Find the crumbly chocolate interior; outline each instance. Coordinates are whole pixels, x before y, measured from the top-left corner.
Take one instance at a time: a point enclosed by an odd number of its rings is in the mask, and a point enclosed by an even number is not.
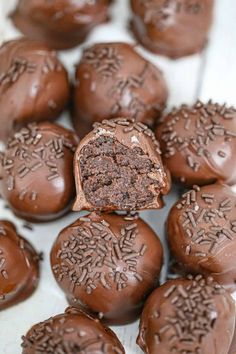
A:
[[[83,190],[88,201],[96,208],[100,208],[109,206],[113,206],[120,210],[142,208],[153,202],[154,196],[153,189],[158,187],[158,180],[150,178],[149,174],[154,172],[155,168],[153,162],[144,153],[141,148],[137,148],[130,149],[123,145],[115,139],[107,136],[102,136],[97,139],[87,144],[81,151],[80,163],[82,183]]]

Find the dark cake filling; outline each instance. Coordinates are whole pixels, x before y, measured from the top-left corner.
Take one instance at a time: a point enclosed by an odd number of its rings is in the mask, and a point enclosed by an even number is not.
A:
[[[80,164],[83,191],[87,200],[96,208],[107,207],[115,207],[120,210],[142,208],[153,202],[155,190],[158,186],[158,180],[150,177],[150,174],[154,174],[156,170],[153,163],[141,149],[137,147],[132,149],[128,148],[112,137],[102,136],[97,139],[87,144],[81,151]]]

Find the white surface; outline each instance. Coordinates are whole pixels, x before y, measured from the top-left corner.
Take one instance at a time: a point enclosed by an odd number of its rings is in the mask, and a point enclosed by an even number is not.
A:
[[[183,103],[191,103],[198,97],[204,100],[211,98],[236,105],[236,29],[235,25],[236,17],[236,0],[216,0],[216,11],[214,24],[210,38],[209,45],[202,54],[174,61],[151,54],[138,46],[139,51],[163,70],[168,83],[170,92],[169,107]],[[17,224],[22,235],[28,238],[38,250],[44,252],[44,260],[42,264],[41,280],[39,288],[31,298],[17,306],[0,313],[0,354],[21,354],[20,345],[21,337],[32,325],[53,315],[63,312],[67,305],[63,293],[57,286],[50,271],[49,262],[49,254],[51,246],[59,231],[78,217],[78,213],[72,213],[58,221],[34,226],[33,233],[23,227],[23,221],[13,217],[11,212],[4,208],[4,203],[0,200],[0,218],[12,220]],[[95,29],[85,44],[102,41],[123,41],[132,42],[133,38],[127,29],[129,13],[128,8],[128,0],[115,0],[112,10],[112,21]],[[156,230],[160,237],[164,240],[164,223],[169,209],[179,192],[173,191],[166,199],[166,207],[160,211],[142,213],[144,219]],[[138,331],[138,322],[128,326],[113,328],[124,345],[127,354],[142,353],[135,343]],[[19,35],[5,15],[14,5],[15,0],[0,0],[0,42],[13,38]],[[81,47],[69,52],[60,53],[61,58],[66,65],[70,73],[73,74],[75,64],[79,59],[81,52]],[[66,113],[62,119],[63,123],[68,124]]]

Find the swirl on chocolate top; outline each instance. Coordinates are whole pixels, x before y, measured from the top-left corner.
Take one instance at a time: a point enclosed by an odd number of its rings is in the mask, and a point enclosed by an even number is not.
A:
[[[53,123],[44,122],[39,124],[31,124],[23,128],[18,132],[9,140],[6,148],[0,157],[0,189],[3,197],[9,204],[11,208],[17,215],[26,219],[44,221],[54,219],[60,216],[67,211],[70,207],[75,194],[75,190],[73,174],[73,157],[78,141],[78,137],[73,132]]]
[[[125,352],[123,347],[119,340],[113,331],[99,322],[99,320],[93,318],[83,311],[73,308],[68,308],[64,314],[58,315],[38,324],[34,325],[23,338],[22,348],[23,346],[22,354],[75,354],[79,353],[88,354],[124,354]]]
[[[206,43],[208,32],[212,22],[213,8],[214,0],[130,0],[133,13],[132,14],[131,27],[136,38],[148,49],[153,52],[168,56],[174,59],[201,51]]]
[[[82,210],[87,210],[91,211],[95,210],[106,211],[152,209],[160,209],[163,205],[162,196],[168,193],[170,186],[169,176],[163,166],[160,154],[159,144],[151,130],[142,123],[136,123],[134,119],[116,118],[118,119],[105,120],[101,123],[95,123],[93,131],[86,136],[80,143],[75,154],[74,165],[74,169],[77,192],[77,198],[74,204],[73,210],[77,211]]]
[[[17,234],[16,228],[11,222],[0,220],[0,310],[7,308],[25,300],[34,292],[38,284],[39,278],[39,261],[40,257],[29,242],[25,239]]]
[[[157,236],[148,225],[137,216],[120,216],[113,214],[100,214],[93,213],[87,216],[79,218],[76,222],[62,230],[51,251],[51,264],[54,275],[59,285],[65,292],[70,303],[74,306],[83,307],[91,311],[107,322],[114,324],[124,324],[135,320],[139,314],[146,298],[149,294],[158,284],[159,276],[162,265],[163,252],[161,244]]]
[[[13,132],[13,131],[26,124],[33,121],[52,120],[58,117],[67,103],[69,96],[69,84],[67,72],[57,57],[55,52],[51,51],[43,44],[23,38],[7,42],[0,47],[0,103],[1,119],[0,140],[6,140]]]
[[[163,154],[163,160],[173,177],[188,185],[196,184],[201,185],[209,184],[216,181],[220,181],[233,185],[236,181],[235,155],[236,151],[236,108],[224,106],[210,101],[206,104],[199,101],[193,106],[182,105],[179,109],[175,109],[164,118],[162,123],[157,130],[157,136],[160,142]]]
[[[199,274],[195,277],[188,277],[188,279],[177,279],[169,281],[153,292],[146,303],[141,318],[139,335],[137,342],[144,352],[150,354],[168,354],[172,353],[179,354],[207,354],[211,353],[218,354],[227,354],[233,337],[235,322],[235,308],[234,301],[229,294],[209,277],[205,279]]]
[[[84,50],[82,58],[76,70],[74,97],[74,104],[73,123],[80,136],[84,134],[84,131],[89,131],[93,122],[118,117],[132,117],[150,126],[154,125],[159,117],[165,105],[168,95],[166,83],[160,70],[137,53],[132,45],[117,42],[119,43],[102,43],[96,44]]]
[[[175,204],[170,212],[167,223],[168,237],[170,248],[180,266],[184,271],[198,273],[211,274],[217,282],[235,291],[236,271],[235,261],[236,255],[236,217],[235,213],[236,203],[236,195],[231,188],[225,185],[218,184],[214,184],[200,188],[196,186],[191,190],[185,193],[181,199]]]
[[[51,1],[45,0],[19,0],[16,8],[12,15],[12,19],[17,28],[29,38],[39,40],[56,49],[67,49],[75,46],[84,41],[86,37],[93,28],[100,23],[105,22],[108,18],[109,5],[112,0],[81,0],[77,1],[71,0],[55,0]]]

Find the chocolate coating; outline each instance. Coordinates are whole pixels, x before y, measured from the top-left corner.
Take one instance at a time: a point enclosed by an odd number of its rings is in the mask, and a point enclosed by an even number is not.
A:
[[[39,278],[39,260],[40,258],[30,243],[25,239],[17,234],[17,231],[14,225],[10,222],[4,220],[0,220],[0,311],[25,300],[34,292],[38,284]]]
[[[38,354],[42,353],[55,354],[59,353],[68,354],[77,353],[100,354],[125,354],[124,348],[113,331],[99,322],[99,320],[95,319],[84,312],[74,308],[68,308],[64,314],[58,315],[38,324],[34,325],[23,338],[22,348],[23,346],[22,354]]]
[[[176,59],[180,57],[196,53],[203,49],[207,41],[208,32],[212,22],[213,8],[214,0],[130,0],[132,11],[131,27],[134,34],[140,43],[150,51]]]
[[[52,120],[58,117],[67,103],[69,95],[69,85],[67,72],[58,59],[55,52],[51,51],[43,44],[25,39],[18,39],[7,42],[0,47],[0,103],[1,119],[0,140],[6,140],[13,131],[26,124],[33,121]]]
[[[87,210],[91,211],[95,210],[106,211],[127,210],[158,209],[163,206],[162,195],[167,194],[170,188],[170,182],[168,173],[164,169],[160,155],[159,144],[155,138],[151,130],[141,123],[135,123],[134,119],[117,118],[112,120],[96,123],[94,130],[85,137],[80,143],[75,154],[74,165],[74,169],[77,192],[77,198],[73,207],[74,211]]]
[[[69,49],[83,42],[91,30],[97,25],[107,20],[109,7],[111,0],[82,0],[78,1],[70,0],[55,0],[51,1],[45,0],[19,0],[16,9],[12,15],[12,19],[15,25],[20,31],[31,39],[43,41],[52,48],[59,49]]]
[[[196,187],[183,195],[183,196],[173,207],[170,212],[167,223],[168,239],[171,250],[180,266],[184,271],[198,273],[211,274],[217,282],[232,290],[236,290],[236,267],[235,263],[236,255],[236,217],[235,213],[236,201],[236,195],[231,188],[225,185],[215,184],[200,188]]]
[[[163,160],[173,177],[190,186],[195,184],[202,185],[213,183],[216,181],[221,181],[230,184],[236,184],[236,178],[235,157],[236,151],[236,109],[232,107],[229,108],[210,101],[206,104],[202,104],[199,100],[193,107],[182,105],[179,109],[175,109],[164,118],[164,122],[157,130],[157,136],[160,142],[163,155]]]
[[[73,172],[73,160],[74,152],[78,143],[78,137],[71,131],[53,123],[44,122],[39,124],[31,124],[23,128],[10,139],[5,150],[0,157],[0,190],[3,197],[9,204],[14,213],[20,217],[34,221],[48,221],[56,218],[68,211],[75,195],[75,190]]]
[[[235,321],[235,308],[234,301],[228,293],[210,278],[205,279],[198,275],[194,278],[186,279],[177,279],[169,281],[152,293],[145,305],[141,319],[139,336],[137,342],[144,352],[150,354],[168,354],[173,353],[180,354],[184,353],[195,354],[207,354],[211,353],[218,354],[227,354],[233,337]]]
[[[65,293],[70,304],[77,307],[82,307],[97,315],[106,322],[112,324],[124,324],[134,321],[140,313],[145,300],[151,291],[158,285],[159,275],[162,265],[163,252],[161,244],[157,236],[147,224],[137,216],[131,217],[120,216],[113,214],[100,214],[93,213],[84,218],[82,217],[75,222],[61,231],[51,251],[51,265],[56,280]]]
[[[236,354],[236,330],[235,330],[232,342],[231,341],[231,346],[229,351],[228,354]]]
[[[152,127],[160,115],[165,105],[168,95],[166,83],[160,70],[137,53],[132,45],[117,42],[119,43],[104,43],[96,44],[86,49],[83,53],[82,59],[77,67],[75,79],[73,123],[78,133],[82,136],[81,125],[88,125],[87,132],[91,129],[93,122],[118,117],[131,117]]]

